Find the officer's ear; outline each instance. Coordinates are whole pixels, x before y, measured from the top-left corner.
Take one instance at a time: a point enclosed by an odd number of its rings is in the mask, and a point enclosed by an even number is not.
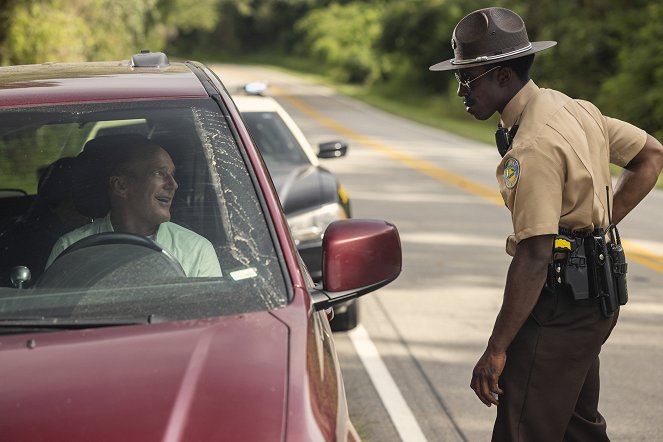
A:
[[[516,73],[509,67],[502,67],[497,70],[497,79],[499,86],[504,87],[508,86],[512,81],[517,79]]]

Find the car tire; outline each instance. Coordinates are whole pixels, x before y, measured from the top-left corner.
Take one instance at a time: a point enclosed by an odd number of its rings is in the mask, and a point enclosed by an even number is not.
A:
[[[330,324],[332,331],[348,331],[353,329],[357,326],[359,318],[359,314],[358,303],[356,299],[347,302],[347,307],[344,312],[335,315]]]

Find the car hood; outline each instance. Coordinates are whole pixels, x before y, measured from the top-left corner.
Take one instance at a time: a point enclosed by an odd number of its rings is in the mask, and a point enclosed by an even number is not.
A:
[[[296,166],[270,165],[269,169],[283,207],[284,212],[288,214],[300,212],[336,201],[336,187],[334,178],[327,170],[311,165]]]
[[[283,438],[287,384],[288,328],[267,312],[204,320],[0,337],[0,378],[2,382],[0,429],[3,441],[48,440],[91,441],[279,440]]]

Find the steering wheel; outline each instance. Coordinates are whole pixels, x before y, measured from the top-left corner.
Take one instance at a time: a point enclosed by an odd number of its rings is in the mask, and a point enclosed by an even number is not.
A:
[[[92,235],[84,238],[71,245],[60,254],[54,261],[72,252],[86,248],[91,247],[107,245],[115,245],[119,244],[139,246],[148,248],[164,255],[172,266],[184,274],[184,270],[177,259],[151,239],[145,236],[128,233],[114,232],[106,232]]]
[[[175,260],[170,254],[149,238],[144,236],[127,233],[111,232],[106,232],[92,235],[84,238],[76,242],[63,251],[56,259],[74,251],[89,247],[104,245],[108,245],[123,244],[140,246],[149,248],[158,252],[163,252],[170,258]]]
[[[81,239],[62,252],[45,271],[35,285],[37,287],[91,287],[96,286],[113,287],[136,284],[152,284],[172,278],[187,277],[180,263],[167,251],[147,237],[126,233],[107,232],[94,235]]]

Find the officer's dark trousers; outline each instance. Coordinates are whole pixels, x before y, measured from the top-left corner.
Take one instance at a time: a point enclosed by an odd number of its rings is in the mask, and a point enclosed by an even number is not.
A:
[[[608,337],[617,320],[618,312],[611,318],[603,318],[597,300],[576,302],[570,294],[563,291],[552,292],[544,289],[534,310],[508,349],[506,365],[499,382],[505,394],[500,395],[492,441],[542,442],[547,441],[608,441],[605,421],[598,411],[599,389],[599,353],[602,345]]]

